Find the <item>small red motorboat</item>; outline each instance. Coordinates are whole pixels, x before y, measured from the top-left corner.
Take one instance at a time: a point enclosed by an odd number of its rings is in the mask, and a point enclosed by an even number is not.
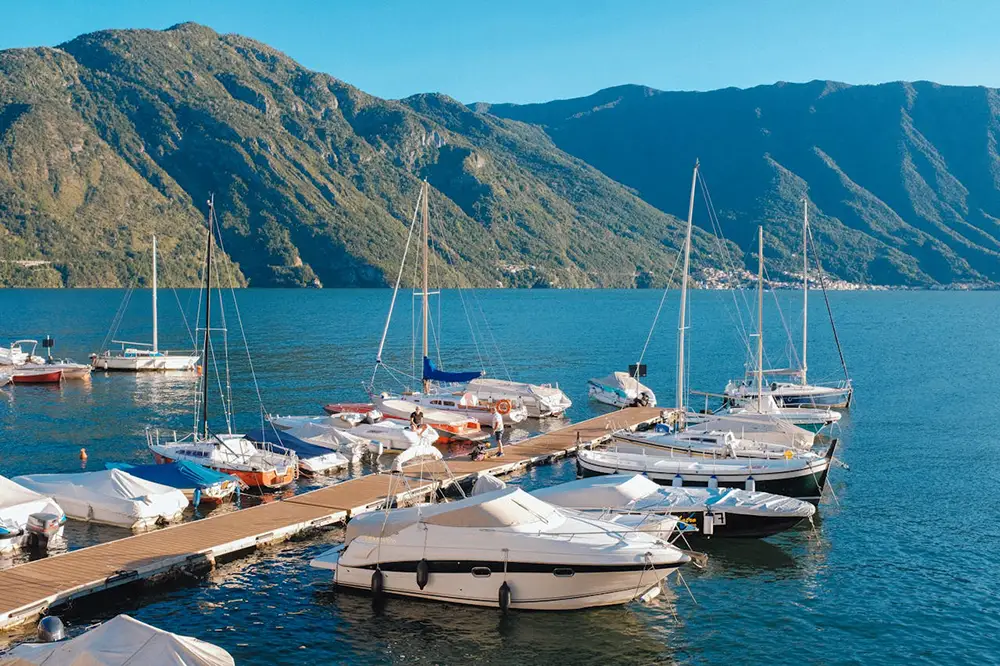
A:
[[[11,374],[12,382],[16,384],[43,383],[58,383],[62,380],[63,374],[63,369],[58,369],[52,370],[44,368],[36,369],[15,369]]]
[[[334,415],[344,413],[349,413],[366,414],[375,409],[374,403],[332,403],[324,406],[324,410],[327,414]]]

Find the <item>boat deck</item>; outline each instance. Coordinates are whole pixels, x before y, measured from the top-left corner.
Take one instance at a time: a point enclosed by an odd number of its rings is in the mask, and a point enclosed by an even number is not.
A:
[[[505,447],[505,457],[474,461],[459,458],[423,465],[418,463],[405,467],[401,474],[380,473],[368,475],[278,501],[170,527],[25,563],[0,571],[0,629],[30,622],[53,606],[139,580],[153,581],[186,571],[212,568],[217,557],[247,555],[260,545],[286,539],[301,532],[343,522],[352,516],[382,506],[390,496],[399,502],[421,501],[451,483],[469,480],[482,473],[502,475],[572,454],[576,449],[606,442],[612,429],[633,428],[659,418],[659,408],[629,408],[554,430]]]

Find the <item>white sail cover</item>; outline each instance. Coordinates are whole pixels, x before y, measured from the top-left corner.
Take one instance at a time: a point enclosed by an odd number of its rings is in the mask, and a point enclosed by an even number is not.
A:
[[[15,477],[15,482],[31,490],[55,499],[70,518],[104,523],[126,527],[141,526],[154,523],[160,518],[168,520],[177,517],[188,505],[188,500],[180,490],[141,479],[118,469],[67,474],[41,474]]]
[[[47,513],[61,517],[65,515],[59,505],[50,497],[43,496],[0,475],[0,525],[7,529],[11,533],[15,534],[23,531],[29,516],[34,513]],[[0,538],[0,550],[4,550],[4,539]]]
[[[27,666],[32,665],[57,666],[121,666],[130,665],[155,666],[234,666],[235,662],[230,654],[218,646],[193,638],[174,634],[149,625],[122,614],[87,632],[70,640],[53,643],[19,645],[0,659],[0,666]]]

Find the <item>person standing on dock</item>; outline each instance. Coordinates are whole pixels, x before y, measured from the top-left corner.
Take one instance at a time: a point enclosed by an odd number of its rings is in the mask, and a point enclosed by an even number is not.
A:
[[[496,442],[498,451],[497,456],[503,456],[503,444],[504,424],[502,415],[495,407],[493,411],[492,424],[493,436]]]

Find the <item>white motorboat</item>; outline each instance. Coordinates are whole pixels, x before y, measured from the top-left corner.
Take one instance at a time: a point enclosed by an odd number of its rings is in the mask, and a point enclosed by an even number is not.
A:
[[[528,418],[537,418],[560,417],[572,406],[572,402],[565,393],[556,386],[545,384],[540,385],[499,379],[482,377],[469,381],[462,391],[472,393],[480,400],[496,402],[502,400],[519,401],[526,409]]]
[[[684,487],[712,487],[752,489],[818,503],[825,485],[836,442],[834,442],[824,456],[808,453],[797,453],[781,458],[711,458],[674,454],[667,451],[651,453],[643,449],[636,451],[594,450],[582,450],[577,453],[578,470],[585,476],[620,474],[642,474],[660,484]]]
[[[625,372],[615,372],[610,375],[601,378],[588,380],[588,393],[590,398],[598,402],[620,408],[636,406],[656,407],[656,397],[653,391]]]
[[[662,486],[641,475],[632,476],[620,474],[585,478],[531,491],[532,495],[553,505],[592,513],[604,519],[624,515],[667,514],[676,516],[687,524],[696,526],[700,535],[721,537],[766,537],[788,529],[816,514],[816,507],[805,501],[769,493],[735,488],[702,488]]]
[[[200,356],[192,352],[172,353],[159,348],[158,330],[157,279],[157,253],[156,236],[152,238],[152,343],[133,342],[120,340],[110,340],[114,344],[119,344],[121,349],[117,352],[105,349],[90,356],[92,368],[108,371],[142,372],[147,371],[190,371],[196,368]],[[113,328],[120,322],[120,312]],[[131,289],[125,298],[130,299]],[[113,337],[114,331],[108,336]]]
[[[482,427],[491,427],[494,412],[500,412],[505,424],[516,424],[524,421],[527,417],[527,408],[517,400],[501,399],[497,401],[480,401],[477,396],[469,392],[451,392],[443,389],[438,392],[427,394],[416,392],[406,392],[401,396],[407,401],[419,405],[424,409],[432,409],[455,413],[467,419],[475,419]]]
[[[421,411],[423,415],[423,424],[437,431],[438,437],[437,441],[442,443],[455,442],[473,442],[488,439],[488,434],[483,431],[478,420],[466,417],[458,413],[432,408],[424,409],[421,405]],[[417,404],[401,397],[388,394],[382,394],[374,398],[375,406],[385,417],[408,423],[411,415],[418,408]]]
[[[180,490],[142,479],[118,469],[110,470],[64,474],[40,474],[15,477],[14,482],[44,496],[53,498],[71,519],[112,525],[143,531],[154,526],[179,520],[190,502]]]
[[[50,497],[44,496],[0,475],[0,553],[7,553],[28,545],[33,545],[46,549],[61,537],[66,517],[62,508]]]
[[[429,426],[419,433],[412,431],[408,425],[395,420],[383,419],[380,412],[375,411],[367,413],[347,412],[334,413],[329,416],[270,416],[270,423],[280,430],[291,430],[310,425],[330,432],[330,437],[336,439],[339,432],[368,442],[368,450],[378,455],[385,451],[403,451],[421,444],[431,444],[438,439],[438,432]]]
[[[27,363],[40,364],[45,364],[45,358],[34,354],[38,343],[36,340],[25,339],[13,341],[8,348],[0,347],[0,365],[20,366]],[[25,351],[26,345],[31,345],[30,351]]]
[[[122,614],[72,639],[41,643],[24,643],[16,646],[7,654],[0,657],[0,666],[127,666],[236,666],[233,657],[220,647],[198,639],[167,632]]]
[[[816,442],[816,434],[770,415],[735,415],[706,417],[702,420],[689,412],[684,416],[694,422],[686,427],[685,432],[692,433],[704,433],[716,431],[731,431],[737,438],[778,445],[799,450],[811,450]]]
[[[295,453],[298,459],[299,469],[306,474],[322,474],[342,469],[359,460],[369,449],[369,442],[340,431],[307,422],[294,428],[282,430],[272,424],[248,433],[247,438],[255,442],[265,442],[279,445]]]
[[[508,488],[453,502],[363,514],[349,521],[344,545],[322,554],[310,563],[315,567],[332,570],[337,585],[371,591],[376,596],[397,595],[470,605],[508,609],[565,610],[626,603],[635,599],[656,596],[665,577],[689,560],[689,556],[655,536],[554,507],[516,488]]]

